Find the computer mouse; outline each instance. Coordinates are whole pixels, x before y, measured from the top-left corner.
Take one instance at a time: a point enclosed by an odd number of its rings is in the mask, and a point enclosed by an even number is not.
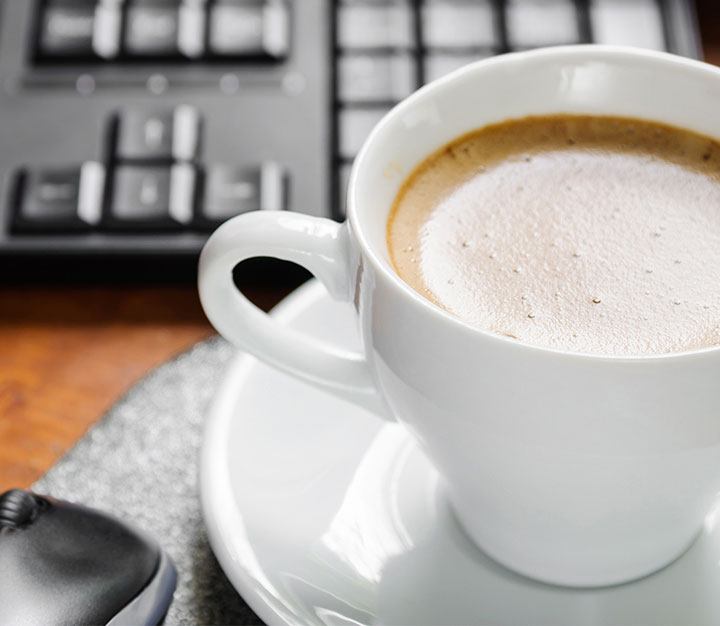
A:
[[[154,625],[162,621],[169,605],[176,585],[176,572],[169,558],[154,541],[124,522],[96,510],[22,490],[10,490],[0,496],[0,624],[17,626],[32,625],[52,626],[61,624]]]

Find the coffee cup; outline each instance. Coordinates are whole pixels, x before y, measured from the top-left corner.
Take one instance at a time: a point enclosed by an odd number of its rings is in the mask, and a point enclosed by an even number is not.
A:
[[[347,221],[343,223],[293,213],[257,211],[230,219],[211,236],[200,258],[199,289],[204,310],[217,330],[231,342],[281,370],[404,425],[440,473],[446,493],[463,528],[482,550],[509,569],[546,582],[574,586],[597,586],[621,583],[652,573],[681,555],[694,540],[720,489],[720,347],[665,354],[621,357],[578,353],[531,345],[468,325],[421,296],[399,278],[390,261],[386,238],[388,212],[405,178],[428,155],[460,135],[495,122],[532,115],[564,113],[644,118],[719,138],[720,69],[665,53],[604,46],[569,46],[505,55],[474,63],[417,91],[390,111],[371,133],[353,165],[347,197]],[[284,327],[253,306],[233,285],[232,270],[237,263],[255,256],[271,256],[299,263],[313,273],[334,298],[355,304],[364,351],[348,353]]]

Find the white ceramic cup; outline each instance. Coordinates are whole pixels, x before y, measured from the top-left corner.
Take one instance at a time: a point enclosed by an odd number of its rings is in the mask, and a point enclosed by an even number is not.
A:
[[[664,53],[598,46],[573,46],[499,56],[473,64],[419,90],[392,110],[374,129],[353,165],[348,194],[348,220],[343,223],[291,213],[255,212],[231,219],[213,234],[202,253],[199,271],[200,298],[210,320],[225,338],[278,368],[399,422],[409,430],[439,471],[460,522],[477,544],[497,561],[525,575],[558,584],[588,587],[618,583],[651,573],[679,556],[691,544],[720,489],[720,348],[653,356],[621,357],[581,354],[533,346],[472,327],[432,304],[403,282],[391,266],[385,234],[388,212],[403,180],[428,154],[462,134],[490,123],[535,114],[567,113],[627,116],[663,122],[720,138],[720,69]],[[365,352],[347,353],[283,327],[250,304],[233,286],[232,268],[243,259],[262,255],[291,260],[307,268],[325,285],[333,298],[355,303]]]

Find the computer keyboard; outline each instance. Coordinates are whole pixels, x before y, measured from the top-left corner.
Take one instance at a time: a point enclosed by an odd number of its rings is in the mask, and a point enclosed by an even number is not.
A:
[[[61,271],[75,279],[114,274],[192,279],[197,256],[210,231],[229,217],[251,210],[290,210],[344,219],[344,194],[351,163],[368,133],[390,107],[422,85],[476,59],[510,51],[552,45],[591,42],[635,45],[699,57],[699,40],[690,0],[257,0],[3,0],[0,30],[0,264],[4,278],[39,272],[48,276]],[[277,271],[261,278],[270,281],[283,281]]]

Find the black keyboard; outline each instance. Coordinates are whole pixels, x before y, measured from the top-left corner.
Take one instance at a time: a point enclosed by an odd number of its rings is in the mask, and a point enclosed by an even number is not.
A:
[[[33,275],[79,279],[108,276],[192,280],[198,253],[211,230],[230,217],[251,210],[291,210],[343,220],[343,198],[350,165],[367,134],[387,110],[418,87],[476,59],[514,50],[584,42],[628,44],[699,57],[699,43],[692,2],[681,0],[294,0],[3,0],[0,28],[0,265],[3,280]],[[261,281],[282,281],[286,266],[259,268]]]

